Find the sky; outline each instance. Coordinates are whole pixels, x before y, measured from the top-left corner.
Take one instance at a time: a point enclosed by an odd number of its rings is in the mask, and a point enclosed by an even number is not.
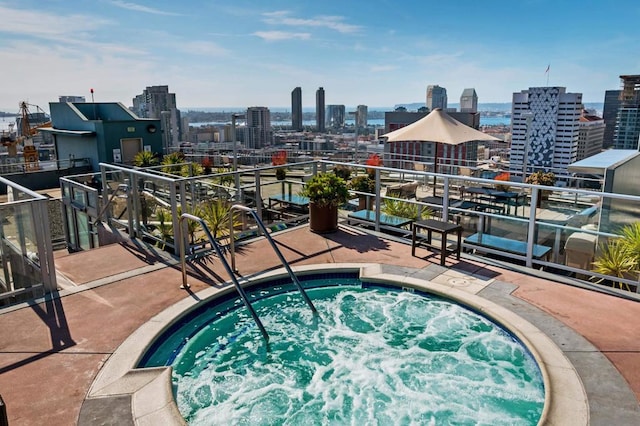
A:
[[[605,90],[620,88],[620,74],[640,74],[640,34],[633,23],[640,21],[640,4],[637,0],[605,1],[494,0],[481,2],[476,0],[320,0],[218,1],[213,0],[0,0],[0,111],[16,112],[22,100],[48,111],[48,102],[57,102],[60,95],[80,95],[91,101],[90,89],[94,89],[95,102],[121,102],[126,106],[149,85],[167,85],[176,96],[178,108],[263,106],[291,108],[291,90],[302,86],[303,107],[315,107],[315,89],[324,86],[326,104],[364,105],[386,107],[398,104],[425,101],[427,85],[434,84],[447,88],[449,103],[457,103],[464,88],[475,87],[480,102],[511,102],[512,93],[536,86],[565,86],[569,92],[583,93],[584,102],[603,102]]]

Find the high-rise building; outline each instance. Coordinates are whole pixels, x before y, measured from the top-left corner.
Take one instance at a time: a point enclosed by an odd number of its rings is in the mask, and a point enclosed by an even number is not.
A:
[[[579,130],[579,121],[582,111],[582,93],[566,93],[565,87],[534,87],[513,94],[511,127],[512,133],[510,164],[510,170],[515,177],[526,169],[527,173],[540,170],[551,171],[557,174],[567,170],[568,165],[576,161]]]
[[[640,130],[640,75],[620,75],[622,87],[620,95],[620,105],[617,112],[613,147],[617,149],[628,149],[639,150]]]
[[[592,156],[601,152],[603,146],[603,142],[605,130],[605,123],[602,118],[588,113],[584,110],[579,120],[579,133],[577,150],[576,161]]]
[[[330,127],[335,129],[344,127],[345,121],[345,105],[328,105],[326,108],[326,126]]]
[[[316,92],[316,126],[317,132],[325,132],[325,93],[323,87],[320,87]]]
[[[291,99],[292,129],[296,131],[302,131],[303,129],[302,99],[301,87],[296,87],[291,94]]]
[[[606,90],[603,107],[603,118],[606,126],[604,134],[603,147],[606,148],[613,146],[617,115],[619,109],[621,105],[621,90]]]
[[[359,128],[366,128],[368,124],[368,109],[367,105],[358,105],[356,111],[356,126]]]
[[[86,101],[84,96],[59,96],[59,102],[64,103],[68,102],[73,103],[85,103]]]
[[[465,88],[460,98],[460,112],[467,112],[476,113],[477,111],[478,98],[476,92],[474,88]]]
[[[181,139],[181,123],[180,112],[177,108],[176,103],[176,94],[170,93],[167,85],[161,86],[149,86],[139,95],[133,98],[133,111],[139,118],[150,118],[161,119],[161,121],[165,150],[172,146],[178,146]],[[169,114],[162,114],[166,112]]]
[[[426,104],[427,108],[431,111],[436,108],[440,108],[445,111],[447,110],[447,94],[446,89],[437,85],[429,85],[427,88],[426,100]]]
[[[246,122],[244,142],[247,148],[256,149],[272,145],[273,135],[270,118],[270,110],[266,107],[249,107],[246,112]]]

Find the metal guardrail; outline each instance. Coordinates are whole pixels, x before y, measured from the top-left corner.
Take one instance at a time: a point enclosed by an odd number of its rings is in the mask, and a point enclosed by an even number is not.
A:
[[[252,306],[248,297],[235,275],[236,270],[235,265],[235,250],[233,230],[233,216],[230,217],[230,232],[232,267],[223,255],[223,251],[215,238],[210,231],[203,219],[191,214],[184,213],[180,216],[179,225],[180,229],[184,229],[183,223],[185,219],[198,222],[201,226],[217,255],[238,292],[245,306],[249,311],[261,332],[265,341],[269,342],[269,336],[260,319]],[[280,260],[305,301],[315,316],[318,312],[288,263],[269,234],[264,224],[260,219],[255,211],[247,207],[237,204],[231,207],[231,211],[238,210],[251,214]],[[181,288],[188,288],[186,268],[186,246],[185,241],[186,235],[183,235],[180,239],[180,254],[182,274],[182,283]]]
[[[251,304],[246,293],[236,278],[234,273],[229,264],[223,255],[222,249],[213,236],[203,219],[187,213],[183,213],[180,217],[180,229],[183,229],[183,223],[185,219],[196,221],[201,225],[211,244],[241,297],[245,305],[264,337],[265,341],[269,342],[269,336],[260,319]],[[182,271],[182,276],[183,282],[181,288],[188,288],[186,269],[185,242],[186,234],[180,238],[180,247]]]
[[[292,270],[289,264],[284,257],[262,221],[254,210],[242,205],[236,204],[231,207],[231,211],[238,210],[251,214],[251,215],[263,233],[281,262],[287,271],[290,277],[300,292],[304,300],[309,306],[314,314],[316,314],[317,310],[303,288],[300,282]],[[235,260],[235,248],[233,230],[233,218],[230,214],[229,230],[231,253],[232,267],[234,271],[237,271]]]

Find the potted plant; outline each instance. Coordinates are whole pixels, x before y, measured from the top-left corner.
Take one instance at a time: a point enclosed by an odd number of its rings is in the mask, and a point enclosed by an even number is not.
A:
[[[556,175],[552,172],[537,171],[534,172],[526,178],[525,182],[529,184],[544,186],[554,186],[556,181]],[[543,199],[547,200],[552,190],[540,190],[540,197],[538,198],[538,202],[537,207],[540,207],[541,202]]]
[[[337,229],[338,207],[346,202],[348,195],[348,190],[346,182],[341,178],[332,173],[319,173],[311,178],[305,185],[301,191],[301,195],[309,198],[310,228],[312,232],[322,233],[335,232]]]
[[[358,192],[359,204],[359,210],[367,209],[367,200],[370,196],[366,194],[373,194],[375,190],[375,180],[370,178],[368,175],[361,175],[353,178],[349,184],[349,188],[354,191]]]
[[[276,179],[282,181],[286,179],[286,170],[284,167],[280,167],[275,170],[275,173]]]
[[[343,165],[337,165],[333,168],[333,172],[339,177],[340,177],[345,180],[345,181],[349,179],[351,174],[351,168],[347,166]]]

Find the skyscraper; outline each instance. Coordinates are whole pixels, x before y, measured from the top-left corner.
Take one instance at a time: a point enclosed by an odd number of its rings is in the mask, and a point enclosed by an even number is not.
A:
[[[524,171],[525,164],[529,173],[537,170],[553,171],[557,174],[566,171],[567,167],[576,160],[579,131],[579,120],[582,110],[582,93],[566,93],[565,87],[534,87],[513,94],[512,115],[512,135],[510,165],[510,170],[516,176]]]
[[[249,107],[246,112],[246,119],[245,136],[244,140],[246,148],[256,149],[271,145],[272,143],[272,131],[270,119],[270,110],[266,107],[257,107]]]
[[[296,87],[291,94],[291,101],[292,105],[291,109],[292,119],[292,129],[296,131],[302,131],[303,129],[302,101],[302,96],[301,87]]]
[[[476,113],[477,111],[478,98],[474,88],[465,88],[460,98],[460,112],[467,112]]]
[[[316,92],[316,126],[317,132],[325,132],[325,93],[323,87],[320,87]]]
[[[620,105],[617,112],[613,147],[617,149],[628,149],[639,150],[640,130],[640,75],[621,75],[622,89],[620,95]]]
[[[427,88],[426,104],[427,108],[431,111],[436,108],[441,108],[443,111],[447,109],[447,96],[446,89],[437,85],[429,85]]]
[[[344,127],[345,121],[345,105],[328,105],[326,109],[326,125],[332,128],[339,128]]]
[[[605,129],[603,143],[603,147],[606,148],[613,146],[617,115],[619,109],[621,105],[621,90],[606,90],[605,95],[603,109],[603,117],[605,124]]]
[[[366,128],[368,124],[368,109],[367,105],[359,105],[357,106],[356,115],[356,126],[359,128]]]
[[[167,85],[161,86],[149,86],[139,95],[133,98],[133,111],[139,118],[150,118],[161,119],[165,151],[171,146],[178,146],[181,139],[181,123],[180,112],[177,108],[176,103],[176,94],[170,93]],[[168,114],[163,115],[162,112],[168,112]]]
[[[605,123],[603,119],[597,116],[589,114],[584,109],[579,121],[579,134],[577,150],[576,161],[592,156],[601,152],[603,146],[603,142],[605,129]]]

